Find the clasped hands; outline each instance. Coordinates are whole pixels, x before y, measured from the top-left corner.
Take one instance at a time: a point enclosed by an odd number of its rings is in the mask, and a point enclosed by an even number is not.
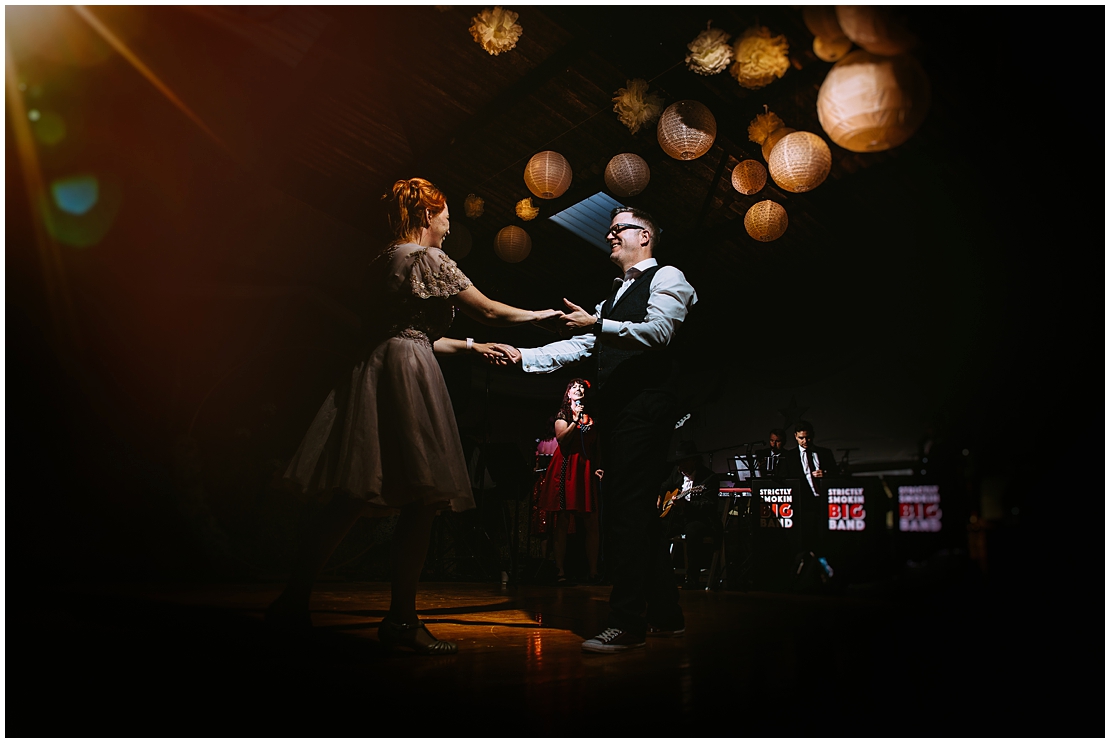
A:
[[[563,338],[592,332],[597,320],[593,314],[564,298],[564,302],[568,311],[562,311],[553,309],[537,311],[533,324],[559,334]],[[484,347],[480,351],[487,362],[502,366],[521,363],[521,353],[516,347],[502,343],[480,344]]]

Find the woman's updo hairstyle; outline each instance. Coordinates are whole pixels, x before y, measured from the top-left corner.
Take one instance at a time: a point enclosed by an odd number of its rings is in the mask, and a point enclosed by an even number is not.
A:
[[[386,194],[381,198],[388,201],[388,215],[389,223],[397,242],[411,242],[416,240],[421,229],[430,225],[426,213],[431,212],[433,216],[441,212],[446,206],[446,199],[442,192],[430,182],[422,178],[400,179],[394,183],[391,194]]]

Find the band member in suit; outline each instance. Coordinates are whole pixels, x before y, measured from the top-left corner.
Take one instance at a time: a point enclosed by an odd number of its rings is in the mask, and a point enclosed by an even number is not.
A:
[[[768,440],[768,448],[756,450],[755,454],[755,463],[761,475],[765,477],[780,476],[780,467],[782,463],[782,457],[786,450],[786,433],[784,429],[776,428],[770,430]]]
[[[684,535],[687,559],[685,587],[689,589],[699,588],[697,577],[701,569],[710,567],[712,553],[720,544],[723,532],[719,492],[721,476],[705,466],[702,455],[693,441],[683,441],[672,459],[675,465],[670,475],[661,485],[659,503],[664,523],[664,534],[669,545],[676,536]],[[705,542],[708,537],[712,543]]]
[[[606,236],[611,248],[611,260],[619,266],[623,277],[615,279],[612,293],[591,312],[565,300],[568,310],[561,323],[571,337],[539,348],[520,350],[502,343],[494,346],[528,373],[552,372],[568,364],[587,360],[595,366],[597,422],[604,427],[600,455],[605,474],[601,516],[602,550],[613,584],[607,628],[581,646],[587,652],[614,653],[644,646],[646,635],[672,636],[684,630],[684,620],[656,505],[659,483],[666,477],[667,451],[678,415],[675,337],[698,298],[680,270],[659,264],[654,256],[661,234],[658,223],[647,213],[634,207],[614,208]]]
[[[832,450],[815,445],[815,428],[812,423],[802,420],[795,425],[795,437],[798,447],[783,454],[785,465],[783,476],[801,480],[808,488],[811,495],[819,495],[823,493],[821,478],[839,475],[839,468]]]

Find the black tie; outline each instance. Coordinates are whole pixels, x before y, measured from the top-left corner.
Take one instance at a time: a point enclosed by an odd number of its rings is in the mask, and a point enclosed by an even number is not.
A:
[[[624,281],[634,280],[639,277],[643,273],[640,269],[633,267],[627,270],[624,275]]]

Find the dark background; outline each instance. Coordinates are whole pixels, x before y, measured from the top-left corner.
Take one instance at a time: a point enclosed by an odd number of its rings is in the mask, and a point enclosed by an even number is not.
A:
[[[859,155],[834,147],[829,181],[809,194],[764,191],[787,206],[792,225],[781,240],[760,245],[743,233],[742,216],[750,202],[727,184],[736,160],[760,156],[745,126],[767,103],[793,127],[821,133],[812,105],[828,65],[813,58],[798,8],[520,8],[523,35],[516,51],[491,58],[465,32],[475,8],[255,8],[242,9],[99,8],[96,15],[213,132],[210,136],[67,8],[5,8],[10,53],[6,151],[6,573],[8,593],[36,583],[150,579],[280,579],[294,538],[300,508],[279,477],[330,384],[336,352],[348,334],[359,270],[386,239],[378,198],[395,178],[423,175],[444,187],[457,233],[465,226],[474,244],[459,265],[488,296],[527,307],[558,306],[563,296],[592,307],[616,273],[604,253],[545,220],[557,210],[604,188],[600,173],[613,153],[640,151],[654,168],[650,187],[633,202],[654,212],[669,233],[662,258],[682,268],[700,294],[703,321],[688,330],[696,352],[692,436],[706,449],[762,438],[794,397],[829,447],[857,447],[854,459],[878,467],[915,461],[918,441],[931,424],[971,486],[967,506],[992,523],[992,576],[1008,589],[1053,597],[1028,606],[1029,615],[1059,615],[1070,605],[1087,607],[1070,631],[1101,645],[1104,550],[1104,337],[1103,8],[910,8],[934,96],[930,114],[913,139],[886,153]],[[575,369],[537,378],[453,358],[442,363],[465,437],[515,444],[525,457]],[[727,74],[699,79],[680,64],[685,45],[709,20],[736,34],[757,19],[790,38],[793,69],[763,91],[742,90]],[[641,76],[670,101],[694,97],[711,107],[720,125],[713,151],[689,164],[668,159],[657,147],[653,126],[633,137],[610,111],[612,91]],[[571,191],[526,225],[534,244],[527,260],[509,266],[494,256],[491,242],[526,192],[520,174],[531,152],[561,150],[576,170]],[[26,182],[90,173],[101,179],[101,204],[67,234],[47,199],[45,222],[62,238],[37,237]],[[37,169],[18,146],[12,95],[24,108],[56,113],[66,124],[65,138],[52,144],[33,126]],[[495,332],[460,317],[452,334],[531,346],[553,339],[531,326]],[[364,521],[342,559],[388,537],[388,523]],[[781,327],[773,342],[758,346],[736,341],[771,318]],[[466,220],[461,201],[472,191],[487,199],[482,219]],[[383,565],[370,554],[354,577],[374,580]],[[1044,57],[1038,33],[1059,53]]]

